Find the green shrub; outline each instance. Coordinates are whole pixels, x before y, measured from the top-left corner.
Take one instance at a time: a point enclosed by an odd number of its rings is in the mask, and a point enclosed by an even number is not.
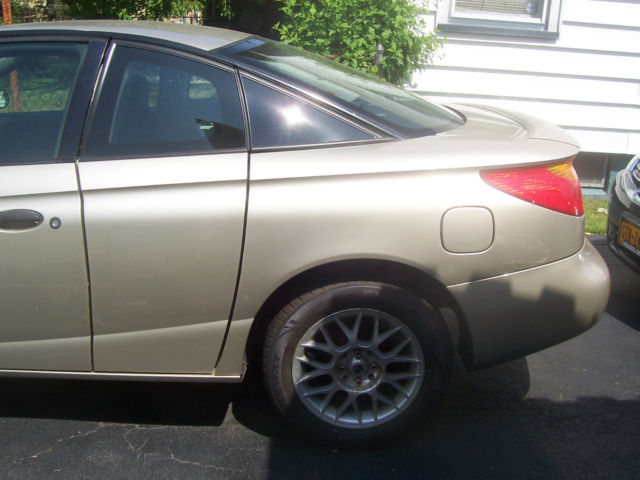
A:
[[[369,73],[378,73],[374,62],[377,43],[383,44],[384,50],[382,74],[390,83],[401,84],[408,82],[413,71],[424,67],[431,62],[440,42],[434,33],[427,33],[424,21],[419,15],[422,10],[417,1],[407,0],[280,0],[283,19],[274,26],[283,41],[326,56]]]
[[[608,214],[607,216],[609,204],[608,199],[584,199],[585,227],[585,231],[588,233],[602,235],[606,234]]]

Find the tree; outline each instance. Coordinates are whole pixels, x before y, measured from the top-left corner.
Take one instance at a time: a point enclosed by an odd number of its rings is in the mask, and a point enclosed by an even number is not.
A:
[[[73,18],[93,19],[100,18],[125,19],[137,18],[143,20],[158,20],[174,16],[181,16],[191,11],[204,9],[205,0],[181,0],[177,1],[165,0],[62,0],[69,8],[69,15]]]
[[[12,24],[12,13],[10,0],[1,0],[3,24]]]
[[[274,39],[279,39],[279,34],[273,29],[273,25],[279,21],[282,16],[278,9],[277,0],[205,0],[205,6],[203,12],[204,25],[207,25],[233,29]]]
[[[374,62],[377,44],[382,44],[384,48],[382,75],[390,82],[401,84],[408,82],[414,70],[423,68],[431,62],[440,42],[434,33],[426,33],[426,25],[419,15],[423,9],[413,0],[280,0],[283,19],[274,26],[283,41],[329,57],[369,73],[375,73],[377,69]]]
[[[205,24],[230,28],[278,39],[320,54],[372,74],[378,71],[374,61],[377,44],[383,44],[384,56],[381,68],[384,78],[396,84],[408,83],[413,72],[430,64],[441,43],[434,33],[426,33],[426,26],[419,13],[425,11],[419,2],[423,0],[145,0],[63,0],[69,7],[69,15],[74,18],[107,18],[159,20],[173,16],[181,16],[191,11],[203,11]]]

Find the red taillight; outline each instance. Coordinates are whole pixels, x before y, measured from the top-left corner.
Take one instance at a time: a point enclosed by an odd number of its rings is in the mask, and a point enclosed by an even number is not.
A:
[[[572,159],[558,164],[531,167],[496,170],[481,172],[481,178],[490,185],[504,192],[531,203],[562,213],[575,216],[583,216],[583,204],[579,181],[576,173],[572,165]]]

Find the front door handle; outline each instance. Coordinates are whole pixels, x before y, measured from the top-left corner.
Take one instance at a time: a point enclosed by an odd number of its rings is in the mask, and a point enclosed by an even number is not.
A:
[[[43,223],[44,217],[39,212],[26,209],[15,209],[13,210],[8,210],[0,212],[0,229],[5,230],[24,230],[34,228]]]

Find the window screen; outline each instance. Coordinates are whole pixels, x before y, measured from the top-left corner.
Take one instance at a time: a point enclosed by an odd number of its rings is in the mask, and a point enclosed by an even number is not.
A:
[[[498,14],[519,15],[536,18],[540,18],[543,14],[544,0],[456,0],[455,7],[457,13],[489,12]]]

